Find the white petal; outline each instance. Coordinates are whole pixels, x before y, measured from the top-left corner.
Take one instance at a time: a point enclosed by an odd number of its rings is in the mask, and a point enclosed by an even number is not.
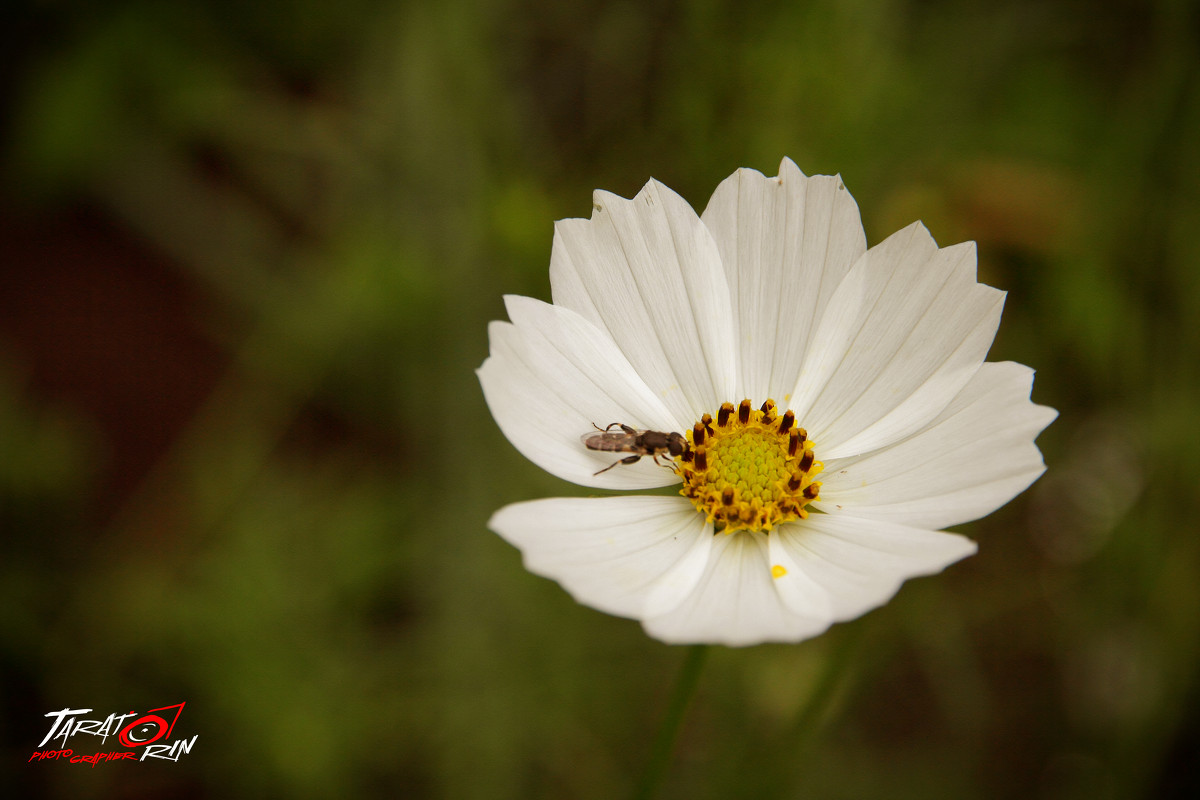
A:
[[[732,646],[743,646],[770,641],[793,642],[813,636],[827,629],[830,619],[819,612],[799,613],[789,607],[776,587],[769,555],[768,534],[742,531],[734,534],[711,536],[712,548],[705,571],[689,595],[671,612],[645,618],[644,625],[649,634],[669,643],[717,643]]]
[[[846,514],[813,514],[806,520],[784,525],[772,534],[772,551],[784,553],[790,558],[796,573],[820,587],[827,593],[829,621],[843,621],[854,618],[887,602],[907,578],[939,572],[950,564],[974,553],[977,545],[957,534],[913,528],[889,522],[856,518]]]
[[[843,508],[859,516],[884,519],[921,527],[940,528],[976,519],[1002,506],[1030,485],[1044,470],[1043,459],[1033,440],[1058,414],[1053,409],[1033,404],[1029,399],[1034,371],[1023,365],[1005,362],[984,364],[956,399],[922,431],[885,449],[853,458],[825,461],[819,509],[834,511]]]
[[[827,627],[834,620],[834,599],[830,592],[806,573],[790,551],[784,545],[784,537],[791,526],[785,525],[776,528],[768,537],[768,553],[774,586],[786,606],[795,614],[812,618]]]
[[[623,454],[591,452],[582,443],[581,436],[614,422],[652,430],[674,431],[681,426],[641,380],[611,340],[576,313],[528,298],[508,295],[506,303],[512,323],[494,322],[489,326],[491,354],[478,371],[485,398],[501,430],[521,453],[550,473],[582,485],[619,489],[659,487],[679,481],[677,475],[648,458],[593,475],[621,458]]]
[[[735,379],[735,356],[729,294],[716,245],[710,233],[687,203],[670,189],[652,179],[632,201],[597,190],[592,218],[563,220],[556,224],[550,272],[554,303],[575,310],[611,336],[637,372],[677,419],[693,420],[731,397]]]
[[[654,583],[647,595],[640,615],[642,619],[667,613],[679,606],[692,591],[707,569],[714,539],[712,524],[704,523],[703,534],[696,538],[685,555],[680,559]],[[704,519],[699,513],[694,516]]]
[[[680,497],[626,496],[601,498],[554,498],[514,504],[501,509],[489,520],[489,527],[522,551],[526,567],[534,573],[556,580],[578,601],[611,614],[641,619],[648,605],[658,608],[671,607],[670,594],[686,595],[701,574],[713,537],[710,526],[688,501]]]
[[[822,460],[853,455],[884,446],[921,428],[937,415],[968,382],[985,358],[999,322],[1004,293],[975,281],[975,250],[972,242],[939,249],[921,223],[915,223],[868,251],[853,267],[832,299],[790,403],[819,449]]]
[[[732,396],[725,398],[735,403],[745,396],[760,402],[770,397],[785,405],[796,383],[811,335],[829,299],[849,269],[866,250],[865,236],[856,204],[838,176],[805,176],[790,159],[782,160],[778,177],[768,178],[753,169],[741,169],[720,184],[701,217],[718,245],[732,297],[732,310],[739,357],[738,383]]]

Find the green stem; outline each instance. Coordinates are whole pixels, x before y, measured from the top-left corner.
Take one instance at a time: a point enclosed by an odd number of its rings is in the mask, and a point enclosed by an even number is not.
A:
[[[708,645],[693,645],[689,649],[674,686],[667,710],[653,745],[646,770],[634,796],[635,800],[650,800],[654,795],[665,774],[686,709],[697,685],[699,677],[708,649]]]

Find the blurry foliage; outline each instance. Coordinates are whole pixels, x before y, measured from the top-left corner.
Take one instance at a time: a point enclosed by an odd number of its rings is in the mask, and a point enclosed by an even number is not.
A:
[[[1050,470],[1028,494],[968,530],[981,553],[939,578],[910,582],[891,605],[807,644],[712,652],[663,794],[669,797],[1171,797],[1195,790],[1200,718],[1200,538],[1196,537],[1200,336],[1200,89],[1196,7],[1190,2],[904,2],[557,2],[533,0],[191,2],[26,3],[8,15],[4,208],[19,228],[85,205],[205,298],[188,322],[227,357],[222,376],[131,491],[100,501],[118,439],[78,397],[41,392],[34,377],[45,354],[0,323],[0,502],[4,784],[51,797],[617,797],[637,778],[681,653],[646,638],[635,623],[595,613],[521,568],[518,555],[484,527],[503,502],[574,491],[523,461],[492,424],[472,372],[486,355],[486,327],[507,292],[546,297],[552,219],[588,215],[596,186],[630,195],[653,174],[701,208],[717,182],[741,165],[772,173],[785,154],[810,173],[840,172],[860,204],[871,243],[920,216],[941,243],[978,239],[981,279],[1010,293],[993,356],[1036,366],[1035,399],[1062,412],[1040,441]],[[49,709],[151,707],[187,700],[182,725],[201,736],[192,755],[164,766],[25,764]]]

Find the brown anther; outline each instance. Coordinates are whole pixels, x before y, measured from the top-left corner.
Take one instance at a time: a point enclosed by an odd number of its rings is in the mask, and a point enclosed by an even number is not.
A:
[[[734,406],[728,402],[724,402],[718,412],[717,423],[719,427],[724,428],[728,425],[730,416],[734,410]]]
[[[789,521],[809,517],[808,504],[819,499],[820,484],[811,481],[821,469],[805,430],[798,426],[796,413],[768,398],[756,409],[751,398],[736,404],[724,401],[714,415],[704,414],[695,421],[689,435],[674,434],[675,465],[684,482],[679,494],[689,499],[706,518],[715,532],[728,534],[739,530],[770,531]]]

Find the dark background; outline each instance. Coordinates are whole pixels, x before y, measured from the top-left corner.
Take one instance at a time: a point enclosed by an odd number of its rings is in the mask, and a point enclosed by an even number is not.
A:
[[[504,292],[547,298],[552,219],[588,215],[594,187],[630,196],[653,175],[702,209],[717,182],[742,165],[773,175],[785,154],[809,174],[840,172],[860,205],[870,244],[920,217],[941,244],[978,240],[980,279],[1010,293],[993,360],[1015,359],[1039,370],[1033,398],[1062,412],[1039,441],[1050,470],[1028,493],[967,531],[981,551],[941,577],[910,582],[892,604],[807,643],[711,652],[662,796],[670,798],[1163,798],[1198,792],[1200,597],[1197,414],[1200,409],[1200,20],[1195,3],[1063,0],[553,3],[548,0],[20,2],[0,17],[3,178],[0,202],[0,785],[51,798],[223,797],[610,798],[628,794],[641,771],[683,653],[645,637],[638,625],[577,606],[557,585],[524,572],[517,552],[484,527],[491,511],[512,500],[581,492],[527,464],[495,429],[474,376]],[[178,764],[25,762],[45,733],[45,713],[68,706],[120,713],[187,701],[177,732],[200,737]]]

